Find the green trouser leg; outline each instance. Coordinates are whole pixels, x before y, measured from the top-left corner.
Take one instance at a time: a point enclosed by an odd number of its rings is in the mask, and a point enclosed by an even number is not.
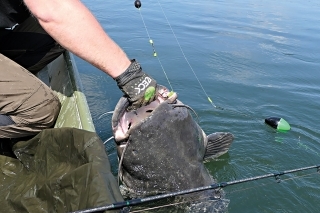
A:
[[[14,123],[6,126],[0,126],[0,138],[17,138],[37,134],[42,130],[53,126],[58,115],[61,107],[59,100],[52,90],[31,73],[22,67],[6,57],[0,54],[0,114],[10,117]]]

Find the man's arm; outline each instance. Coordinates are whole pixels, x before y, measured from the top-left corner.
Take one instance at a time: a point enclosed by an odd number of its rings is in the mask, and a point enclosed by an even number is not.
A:
[[[39,21],[40,24],[48,34],[52,36],[57,42],[65,48],[103,71],[116,80],[118,86],[129,100],[132,105],[132,110],[146,104],[155,99],[157,92],[157,84],[155,80],[147,74],[143,72],[139,63],[134,60],[130,61],[124,52],[104,31],[99,23],[87,8],[78,0],[23,0],[32,13]]]
[[[96,19],[86,7],[78,0],[49,0],[23,0],[31,12],[38,20],[40,24],[44,29],[50,35],[61,45],[65,48],[98,68],[114,78],[117,77],[127,69],[131,63],[131,62],[123,51],[104,31]]]

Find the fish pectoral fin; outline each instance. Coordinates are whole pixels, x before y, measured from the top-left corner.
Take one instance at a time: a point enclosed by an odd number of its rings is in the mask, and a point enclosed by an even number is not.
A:
[[[204,160],[213,159],[211,158],[216,158],[224,154],[228,151],[231,144],[234,138],[233,134],[232,134],[228,132],[215,132],[217,133],[213,133],[207,136],[208,141],[207,144],[206,151],[204,156]]]

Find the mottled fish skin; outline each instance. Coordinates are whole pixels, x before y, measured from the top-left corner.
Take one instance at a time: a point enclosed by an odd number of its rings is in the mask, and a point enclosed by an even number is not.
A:
[[[189,189],[213,184],[215,181],[209,173],[204,164],[204,159],[209,159],[227,152],[233,138],[232,133],[218,133],[207,136],[191,115],[188,109],[184,107],[174,107],[174,104],[184,104],[177,99],[176,93],[172,99],[163,101],[150,108],[148,113],[139,121],[140,118],[134,121],[134,125],[128,124],[126,120],[121,120],[126,112],[126,109],[129,104],[125,98],[120,99],[115,109],[112,120],[112,124],[115,141],[117,145],[119,158],[123,158],[119,169],[120,173],[120,180],[129,192],[131,198],[144,197],[161,193],[166,193]],[[215,196],[214,190],[197,193],[197,196]],[[128,117],[136,119],[134,115],[127,115]],[[124,149],[126,151],[122,157]]]

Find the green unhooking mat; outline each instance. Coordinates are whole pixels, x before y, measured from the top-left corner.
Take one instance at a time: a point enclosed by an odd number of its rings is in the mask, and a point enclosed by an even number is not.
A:
[[[10,213],[30,212],[34,213],[51,212],[67,212],[101,206],[123,200],[119,190],[117,182],[111,171],[109,160],[102,142],[95,133],[77,129],[70,128],[46,129],[30,140],[18,142],[13,148],[14,152],[18,159],[15,159],[0,155],[0,206],[1,212]]]

